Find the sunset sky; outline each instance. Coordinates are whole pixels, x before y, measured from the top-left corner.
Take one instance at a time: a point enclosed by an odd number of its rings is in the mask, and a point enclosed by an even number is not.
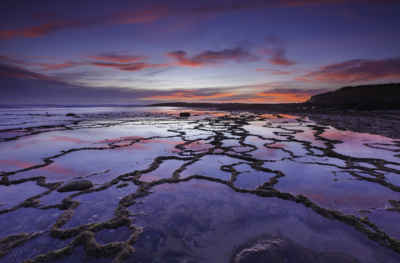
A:
[[[126,0],[68,1],[15,0],[0,2],[0,104],[145,104],[180,101],[189,102],[235,102],[256,103],[305,102],[312,95],[351,85],[400,82],[400,1],[299,0],[243,1],[214,0],[192,1],[132,1]]]

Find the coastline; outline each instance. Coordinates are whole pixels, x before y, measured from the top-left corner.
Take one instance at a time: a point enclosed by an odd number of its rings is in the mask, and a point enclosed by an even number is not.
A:
[[[400,110],[380,110],[376,111],[370,110],[361,111],[349,110],[338,110],[322,109],[310,107],[303,108],[299,107],[290,107],[286,108],[280,105],[268,105],[268,109],[261,106],[258,110],[255,104],[251,104],[246,107],[242,103],[241,107],[235,107],[232,105],[227,104],[221,105],[216,104],[214,105],[192,106],[186,105],[172,104],[167,106],[172,106],[189,109],[215,111],[238,112],[249,112],[255,114],[288,114],[303,117],[307,117],[311,120],[326,126],[331,126],[339,130],[345,131],[349,131],[379,135],[394,139],[400,139]],[[156,107],[161,105],[149,105],[146,107]]]
[[[248,111],[257,114],[264,114],[268,113],[285,114],[295,115],[301,117],[307,117],[311,120],[326,126],[331,126],[339,130],[345,131],[349,131],[379,135],[394,139],[400,139],[400,111],[395,110],[391,111],[337,111],[317,110],[313,110],[302,110],[298,111],[294,110],[284,111],[286,110],[278,111],[279,110],[271,111],[264,111],[250,110]]]
[[[311,120],[323,125],[328,125],[340,130],[347,130],[355,132],[366,133],[380,135],[390,138],[396,139],[400,139],[400,112],[398,111],[382,112],[369,111],[365,112],[353,112],[311,113],[299,114],[303,116],[307,117]]]

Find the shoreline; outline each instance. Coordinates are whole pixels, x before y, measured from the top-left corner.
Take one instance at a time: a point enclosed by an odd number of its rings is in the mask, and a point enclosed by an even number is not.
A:
[[[396,113],[392,112],[388,113],[378,112],[353,112],[345,113],[341,112],[337,113],[312,113],[300,114],[303,116],[307,117],[311,120],[323,125],[328,125],[340,130],[372,134],[379,135],[394,139],[400,139],[400,111]]]
[[[249,112],[255,114],[284,114],[295,115],[301,117],[307,117],[311,120],[326,126],[331,126],[339,130],[379,135],[394,139],[400,139],[400,111],[396,110],[386,111],[354,111],[350,110],[344,111],[333,111],[313,109],[301,110],[283,110],[276,109],[272,110],[240,109],[236,110],[220,108],[202,108],[193,107],[193,108],[205,110],[211,110],[243,112]]]

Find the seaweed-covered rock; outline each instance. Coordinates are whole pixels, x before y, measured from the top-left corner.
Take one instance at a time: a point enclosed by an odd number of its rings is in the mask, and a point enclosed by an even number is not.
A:
[[[78,116],[76,114],[72,113],[67,113],[66,116],[69,117],[73,117]]]
[[[63,185],[56,191],[61,192],[77,191],[84,190],[91,188],[93,184],[92,183],[91,181],[84,180],[80,180],[78,181],[73,181]]]

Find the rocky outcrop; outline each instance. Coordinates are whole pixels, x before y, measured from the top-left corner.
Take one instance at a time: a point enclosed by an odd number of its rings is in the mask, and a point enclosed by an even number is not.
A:
[[[93,184],[92,183],[91,181],[84,180],[80,180],[78,181],[73,181],[63,185],[56,191],[61,192],[79,191],[84,190],[91,188]]]
[[[350,101],[363,100],[375,101],[379,100],[386,101],[400,100],[400,83],[392,84],[367,85],[355,86],[347,86],[332,92],[328,92],[312,96],[308,102],[317,103],[334,103]]]

